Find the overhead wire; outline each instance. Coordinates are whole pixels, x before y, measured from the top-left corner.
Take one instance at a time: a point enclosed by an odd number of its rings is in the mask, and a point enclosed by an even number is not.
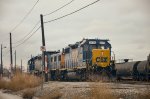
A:
[[[27,36],[28,38],[28,34],[29,36],[32,32],[37,26],[40,22],[41,21],[38,21],[31,30],[30,32],[21,39],[11,44],[15,44],[20,42],[26,38]]]
[[[37,0],[33,6],[29,11],[23,18],[11,31],[12,33],[15,29],[16,30],[17,27],[18,29],[19,25],[21,25],[23,22],[28,16],[32,11],[39,1],[40,0]]]
[[[35,29],[35,27],[28,34],[31,34],[28,38],[24,39],[24,41],[19,44],[11,48],[16,48],[26,42],[29,39],[40,29],[40,26],[34,32],[33,31]],[[11,51],[9,50],[4,54],[7,55]],[[33,32],[33,33],[32,32]],[[32,34],[31,33],[32,33]],[[3,56],[4,56],[4,55]]]
[[[71,1],[67,3],[59,8],[49,13],[42,15],[45,16],[50,15],[60,10],[70,4],[74,1],[76,0],[71,0]]]
[[[28,34],[24,36],[21,40],[17,41],[15,43],[12,43],[12,44],[15,44],[22,41],[23,40],[23,42],[11,48],[16,48],[26,42],[29,39],[41,28],[39,27],[36,30],[35,32],[33,32],[33,33],[32,32],[40,22],[39,20]],[[28,16],[32,11],[39,1],[39,0],[36,1],[36,3],[33,5],[33,7],[30,9],[30,11],[23,17],[23,19],[10,31],[12,32],[15,30],[19,27],[19,25],[21,25],[25,19],[28,17]],[[63,6],[53,11],[50,13],[44,15],[44,16],[52,14],[62,9],[63,8],[73,2],[74,0],[71,0],[70,2],[67,3],[68,3],[62,6]],[[7,55],[9,53],[10,50],[7,51],[5,55]],[[27,39],[24,38],[28,37]],[[30,36],[28,37],[29,34]],[[31,33],[32,33],[32,34]],[[31,35],[30,35],[31,34]]]
[[[40,28],[40,25],[34,32],[32,31],[36,28],[40,21],[38,21],[29,33],[26,35],[20,40],[12,44],[15,44],[19,42],[21,42],[21,43],[17,45],[12,47],[12,48],[16,48],[22,45],[23,44],[33,36]],[[53,19],[49,21],[44,22],[44,23],[48,23],[61,19],[73,14],[80,11],[81,10],[82,10],[98,2],[99,1],[101,0],[97,0],[79,9],[67,14],[57,18]],[[17,27],[22,24],[22,23],[28,16],[32,11],[39,1],[40,0],[37,0],[33,7],[31,9],[23,18],[11,31],[11,32],[15,30],[16,30]],[[74,1],[76,0],[71,0],[71,1],[59,8],[47,14],[46,14],[42,16],[47,16],[52,14],[60,10],[70,4]],[[7,55],[8,54],[10,50],[8,51],[7,51],[5,55]]]
[[[101,0],[97,0],[79,9],[67,14],[57,18],[53,19],[49,21],[44,22],[44,23],[48,23],[61,19],[73,14],[80,11],[81,10],[82,10],[98,2],[99,1]]]
[[[61,19],[68,16],[73,14],[83,9],[87,8],[87,7],[96,3],[101,0],[97,0],[81,8],[70,13],[65,15],[52,20],[45,22],[43,23],[47,23],[55,21],[59,19]],[[14,47],[12,48],[15,48],[21,45],[27,41],[29,38],[30,40],[30,36],[31,38],[40,28],[40,25],[36,30],[36,31],[32,33],[32,31],[33,31],[35,27],[28,33],[29,35],[31,31],[32,34],[31,35],[21,43],[17,45]]]
[[[81,10],[85,9],[86,8],[96,3],[101,0],[97,0],[77,10],[74,11],[63,16],[56,18],[49,21],[47,21],[43,23],[49,23],[49,22],[52,22],[63,18],[73,14]],[[36,25],[32,28],[32,30],[23,38],[24,39],[23,42],[13,47],[13,48],[16,48],[18,47],[27,41],[29,39],[40,29],[40,26],[32,33],[32,32],[36,27],[38,25],[39,21],[36,23]],[[30,33],[31,35],[28,38],[26,38]],[[17,41],[16,43],[22,40]],[[71,2],[73,2],[73,0]],[[60,8],[62,8],[61,6]],[[56,12],[56,9],[55,12]],[[38,0],[39,1],[39,0]],[[69,4],[70,4],[70,3]],[[58,10],[57,11],[58,11]],[[49,14],[50,14],[50,13]],[[31,33],[32,33],[32,34]],[[26,38],[26,39],[25,39]]]
[[[62,6],[55,10],[51,12],[44,15],[43,16],[51,15],[52,14],[60,10],[70,4],[74,1],[76,0],[71,0],[71,1]],[[31,32],[28,33],[28,34],[23,37],[23,38],[19,40],[14,43],[11,44],[15,44],[19,42],[20,42],[26,38]],[[41,22],[39,20],[37,23],[31,31],[35,30],[34,29],[38,24],[39,23]]]
[[[34,35],[40,28],[40,25],[32,34],[21,43],[11,48],[16,48],[23,44],[24,43]]]

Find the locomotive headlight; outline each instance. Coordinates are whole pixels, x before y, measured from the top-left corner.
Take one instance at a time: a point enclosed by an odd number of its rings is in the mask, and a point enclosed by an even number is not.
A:
[[[104,54],[103,50],[101,53],[101,56],[105,55]]]

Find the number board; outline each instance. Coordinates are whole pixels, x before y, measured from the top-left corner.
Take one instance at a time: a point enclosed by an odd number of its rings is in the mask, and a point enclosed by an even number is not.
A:
[[[96,44],[96,41],[89,41],[89,44]]]
[[[105,44],[105,42],[104,41],[100,41],[99,44]]]

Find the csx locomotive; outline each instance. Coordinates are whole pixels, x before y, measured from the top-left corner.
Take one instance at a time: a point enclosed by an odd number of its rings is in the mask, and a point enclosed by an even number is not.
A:
[[[89,75],[96,74],[100,75],[103,73],[107,74],[110,77],[112,77],[115,72],[112,58],[111,53],[111,45],[109,42],[109,40],[103,39],[84,39],[81,41],[77,42],[74,44],[70,44],[66,47],[61,50],[63,51],[47,51],[46,54],[47,60],[47,64],[49,76],[50,79],[53,80],[62,79],[60,80],[68,79],[72,77],[78,78],[81,79],[87,79]],[[28,65],[29,67],[28,69],[30,73],[40,74],[42,71],[42,60],[41,55],[37,55],[39,56],[33,57],[28,61]]]

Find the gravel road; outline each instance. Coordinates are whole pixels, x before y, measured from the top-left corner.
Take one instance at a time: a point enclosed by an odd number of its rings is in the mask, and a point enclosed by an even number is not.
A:
[[[148,82],[135,82],[131,81],[127,82],[108,82],[107,83],[101,82],[65,82],[51,81],[45,84],[44,83],[44,88],[42,91],[39,87],[37,90],[36,95],[37,97],[48,94],[52,95],[53,94],[61,94],[61,99],[73,99],[73,97],[78,98],[87,99],[91,96],[92,90],[96,88],[97,92],[94,91],[94,93],[102,94],[101,93],[103,92],[102,96],[104,93],[107,97],[107,93],[108,93],[115,96],[115,98],[120,99],[140,99],[142,96],[142,99],[149,99],[150,97],[150,95],[148,95],[148,98],[146,98],[145,93],[150,93],[150,83]],[[98,99],[97,97],[96,99]],[[104,97],[103,99],[105,99]],[[109,99],[111,99],[110,97]]]
[[[37,87],[38,88],[33,88],[35,91],[35,95],[34,99],[41,99],[37,97],[45,96],[49,96],[52,97],[56,99],[94,99],[150,99],[150,82],[139,82],[131,81],[113,82],[65,82],[53,81],[49,81],[49,82],[44,84],[43,89],[41,89],[41,86]],[[2,93],[4,92],[0,91],[0,99],[22,99],[22,97],[15,95],[7,93]],[[50,98],[43,98],[46,99],[52,99]],[[18,95],[20,92],[19,90]],[[58,98],[55,98],[56,97]]]

